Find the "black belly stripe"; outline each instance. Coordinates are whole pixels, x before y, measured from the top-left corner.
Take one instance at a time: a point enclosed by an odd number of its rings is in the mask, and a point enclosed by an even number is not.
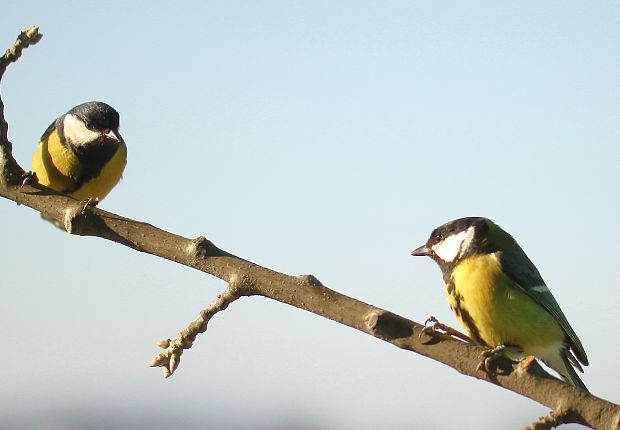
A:
[[[469,312],[465,308],[461,306],[457,306],[458,312],[456,309],[455,312],[460,318],[462,322],[465,326],[470,336],[474,341],[480,345],[486,345],[486,343],[482,340],[479,329],[477,327],[474,320]]]
[[[454,305],[450,305],[452,310],[465,327],[471,337],[477,344],[486,345],[486,343],[482,340],[479,329],[477,327],[471,315],[463,305],[463,297],[456,289],[453,279],[450,279],[446,286],[446,291],[454,300]]]
[[[453,280],[451,279],[450,279],[446,286],[446,289],[447,293],[454,296],[455,292],[455,285]]]
[[[112,139],[101,138],[97,141],[92,143],[87,147],[77,148],[71,145],[71,148],[82,164],[82,173],[74,185],[62,191],[65,193],[71,193],[77,190],[90,180],[98,176],[107,162],[112,158],[119,148],[120,143]]]

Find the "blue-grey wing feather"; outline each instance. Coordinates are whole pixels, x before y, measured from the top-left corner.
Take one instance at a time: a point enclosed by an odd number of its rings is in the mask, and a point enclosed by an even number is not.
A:
[[[554,317],[566,334],[570,346],[578,360],[585,365],[588,365],[588,360],[584,349],[579,339],[566,318],[557,302],[549,290],[537,269],[531,261],[523,251],[519,249],[520,252],[511,252],[501,251],[497,253],[504,271],[518,286],[524,292]]]

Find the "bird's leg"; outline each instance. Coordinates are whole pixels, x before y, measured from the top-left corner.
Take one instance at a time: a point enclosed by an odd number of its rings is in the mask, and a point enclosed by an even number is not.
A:
[[[436,317],[430,316],[425,320],[424,327],[421,331],[419,335],[420,340],[424,334],[428,335],[432,337],[440,337],[446,339],[456,338],[461,340],[467,343],[475,344],[475,342],[468,336],[461,332],[438,321]],[[427,324],[432,323],[431,326]]]
[[[84,213],[88,207],[96,207],[99,202],[99,198],[97,197],[89,197],[87,200],[80,202],[83,203],[82,211],[80,212]]]
[[[28,171],[23,174],[22,177],[23,180],[21,185],[20,190],[26,185],[28,185],[39,182],[36,173],[33,171]]]
[[[505,358],[512,361],[506,354],[510,352],[514,352],[516,353],[521,352],[519,348],[514,346],[502,344],[498,346],[484,351],[479,355],[480,361],[476,368],[476,372],[483,370],[487,373],[491,374],[495,373],[496,365],[496,360],[500,358]]]

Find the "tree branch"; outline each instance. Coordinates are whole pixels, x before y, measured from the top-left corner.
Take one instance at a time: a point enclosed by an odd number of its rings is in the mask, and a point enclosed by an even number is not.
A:
[[[173,340],[169,339],[162,339],[156,344],[165,350],[153,359],[150,364],[151,367],[164,367],[164,375],[166,378],[172,375],[180,363],[180,357],[184,349],[190,349],[197,335],[206,331],[208,323],[215,314],[226,309],[228,305],[240,297],[239,292],[242,283],[236,278],[233,279],[223,293],[218,296],[216,300],[200,313],[200,317],[192,323]]]
[[[518,364],[508,363],[505,371],[492,375],[475,371],[482,348],[456,340],[424,336],[419,338],[424,326],[395,314],[339,293],[326,287],[312,275],[292,276],[277,272],[243,259],[219,248],[202,236],[192,240],[163,230],[146,223],[132,220],[94,207],[85,207],[78,201],[37,184],[21,184],[15,178],[23,176],[23,170],[16,162],[12,164],[11,146],[4,125],[0,145],[0,195],[19,204],[30,207],[59,222],[69,233],[84,236],[97,236],[210,274],[227,282],[229,287],[184,331],[174,340],[167,339],[159,343],[164,349],[150,365],[166,367],[166,376],[172,374],[178,365],[182,350],[190,347],[199,332],[204,332],[211,317],[223,310],[238,297],[260,295],[316,314],[356,329],[406,350],[412,351],[448,365],[463,374],[490,382],[536,401],[552,409],[565,422],[573,422],[600,429],[619,429],[620,406],[581,392],[546,373],[533,359],[527,359]],[[32,39],[29,43],[25,42],[2,62],[4,66],[18,57],[22,48],[34,43]],[[5,124],[3,110],[0,110],[0,123]]]
[[[547,415],[527,426],[524,430],[548,430],[563,424],[572,423],[577,417],[572,409],[566,408],[559,408],[555,411],[552,411]]]
[[[5,119],[4,110],[4,105],[0,96],[0,185],[15,184],[22,179],[24,172],[12,156],[12,145],[8,138],[8,124]],[[12,47],[8,49],[0,59],[0,80],[1,80],[9,64],[15,62],[21,55],[23,50],[31,45],[38,43],[42,38],[42,34],[38,33],[38,27],[34,26],[20,33],[20,34]]]

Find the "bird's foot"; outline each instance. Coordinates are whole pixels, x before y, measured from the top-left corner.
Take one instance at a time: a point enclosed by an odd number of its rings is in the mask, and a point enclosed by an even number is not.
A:
[[[99,202],[99,198],[97,197],[90,197],[86,200],[81,202],[83,204],[81,212],[83,213],[90,207],[96,207]]]
[[[74,230],[74,226],[77,219],[87,217],[90,215],[89,209],[96,207],[99,201],[98,197],[90,197],[85,200],[80,200],[76,205],[72,204],[68,205],[64,212],[63,222],[58,226],[71,234]]]
[[[38,182],[37,174],[33,171],[27,171],[29,172],[25,172],[22,176],[22,183],[20,187],[20,191],[22,190],[24,186],[33,184]]]
[[[461,332],[438,321],[436,317],[431,316],[426,319],[424,324],[424,328],[420,331],[419,338],[421,340],[423,335],[427,335],[431,337],[439,337],[445,339],[449,339],[456,338],[461,340],[467,343],[475,343],[470,337]],[[433,323],[430,326],[429,323]]]
[[[506,363],[514,364],[515,362],[509,358],[506,354],[510,352],[520,352],[519,348],[512,346],[503,344],[484,351],[479,355],[480,361],[476,368],[476,372],[483,371],[491,375],[496,373],[498,367],[501,367],[503,371],[508,371],[500,363],[501,359],[508,360]]]

